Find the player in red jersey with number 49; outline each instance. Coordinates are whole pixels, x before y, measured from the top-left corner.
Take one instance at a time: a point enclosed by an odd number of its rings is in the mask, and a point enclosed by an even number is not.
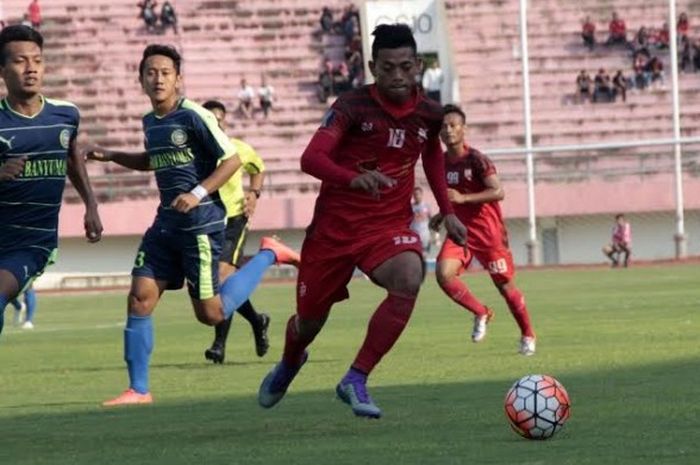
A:
[[[523,295],[513,282],[515,273],[512,256],[508,243],[507,233],[498,202],[504,198],[504,192],[493,164],[488,157],[465,143],[466,118],[464,112],[456,105],[448,105],[443,108],[445,113],[440,136],[446,146],[445,169],[449,197],[456,215],[469,230],[466,248],[447,238],[437,258],[436,277],[441,288],[455,302],[475,314],[472,340],[477,343],[485,337],[487,324],[493,316],[493,312],[479,301],[458,277],[469,265],[474,256],[488,270],[494,283],[505,300],[521,331],[519,353],[532,356],[535,352],[535,335],[531,326]],[[431,227],[438,228],[442,217],[438,215],[431,220]]]
[[[259,391],[258,402],[267,409],[280,401],[308,356],[306,350],[324,325],[333,304],[349,297],[346,286],[357,267],[389,293],[371,318],[364,343],[347,373],[336,387],[336,393],[358,416],[379,418],[381,413],[368,394],[366,384],[368,375],[399,338],[411,315],[424,274],[421,240],[409,227],[412,217],[411,199],[414,186],[414,166],[421,155],[425,172],[444,218],[447,231],[457,243],[464,243],[466,230],[454,214],[447,195],[444,174],[444,159],[439,139],[443,113],[441,107],[417,91],[415,77],[419,71],[416,43],[407,25],[379,25],[373,33],[372,58],[369,65],[376,84],[343,93],[329,110],[302,156],[301,169],[323,181],[312,222],[308,229],[302,250],[297,287],[297,312],[288,321],[283,358],[264,379]]]

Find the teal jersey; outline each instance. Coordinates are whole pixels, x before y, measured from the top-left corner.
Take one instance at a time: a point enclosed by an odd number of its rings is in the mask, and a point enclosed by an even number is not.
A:
[[[143,119],[146,151],[149,157],[150,168],[154,170],[160,195],[160,203],[154,225],[165,230],[202,234],[222,230],[225,225],[226,212],[218,192],[214,192],[202,199],[199,205],[187,213],[181,213],[173,209],[170,205],[179,194],[188,192],[212,174],[221,160],[228,159],[236,154],[236,149],[225,134],[221,131],[213,114],[192,101],[182,98],[175,110],[162,117],[150,112]]]
[[[14,111],[5,98],[0,103],[0,164],[17,157],[27,157],[23,171],[15,180],[0,181],[0,251],[34,248],[42,249],[50,253],[57,247],[58,235],[58,218],[67,171],[67,160],[70,145],[77,135],[80,117],[76,106],[67,102],[43,98],[42,108],[36,115],[29,117]]]

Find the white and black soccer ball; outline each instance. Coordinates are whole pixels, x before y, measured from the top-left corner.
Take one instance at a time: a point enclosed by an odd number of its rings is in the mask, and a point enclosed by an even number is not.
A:
[[[545,375],[527,375],[515,382],[507,394],[505,400],[505,412],[511,426],[516,433],[528,439],[548,439],[563,427],[570,415],[570,400],[567,392],[561,383],[551,376]]]

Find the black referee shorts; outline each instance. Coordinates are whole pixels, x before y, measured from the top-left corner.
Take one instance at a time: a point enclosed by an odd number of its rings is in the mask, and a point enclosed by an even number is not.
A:
[[[243,257],[243,253],[248,231],[247,224],[249,219],[242,214],[234,217],[228,218],[225,233],[225,239],[223,248],[219,261],[239,267]]]

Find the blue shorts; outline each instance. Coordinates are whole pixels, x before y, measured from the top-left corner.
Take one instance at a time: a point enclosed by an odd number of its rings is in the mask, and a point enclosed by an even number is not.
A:
[[[202,300],[217,296],[219,288],[218,265],[224,239],[224,230],[206,234],[189,234],[177,231],[170,231],[154,226],[148,229],[143,238],[131,273],[133,277],[147,277],[167,282],[167,289],[180,289],[186,280],[189,294],[192,298]]]
[[[44,249],[38,248],[26,248],[24,249],[5,251],[0,251],[0,270],[5,270],[10,272],[16,279],[19,288],[18,295],[31,285],[33,281],[45,271],[46,267],[54,263],[57,255],[56,249],[50,252]]]

